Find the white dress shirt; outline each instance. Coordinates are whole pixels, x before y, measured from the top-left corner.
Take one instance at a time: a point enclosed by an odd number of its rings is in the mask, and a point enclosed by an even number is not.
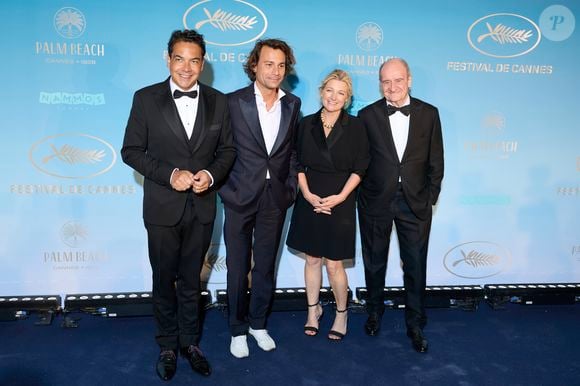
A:
[[[403,157],[406,147],[408,139],[409,130],[410,114],[408,116],[397,110],[394,114],[389,115],[389,119],[390,123],[392,136],[394,141],[399,161],[401,161]],[[405,103],[401,106],[405,106],[410,103],[410,98],[408,95]],[[401,182],[401,177],[400,175],[398,181]],[[387,105],[392,105],[391,103],[387,102]]]
[[[185,92],[190,91],[197,91],[197,98],[191,98],[187,96],[183,96],[177,99],[173,98],[175,103],[182,123],[186,131],[188,139],[190,139],[193,132],[198,109],[200,94],[199,85],[198,81],[190,90],[182,90],[170,77],[170,88],[172,97],[175,90],[178,89]],[[209,171],[205,169],[201,169],[206,172],[210,178],[210,187],[213,185],[214,181],[213,177]],[[175,168],[170,176],[170,183],[175,172],[180,169]]]
[[[409,117],[398,111],[393,114],[389,115],[389,119],[393,138],[395,145],[399,161],[401,161],[405,151],[408,138],[409,130],[410,114]],[[405,106],[410,103],[410,98],[408,95],[406,102],[401,106]],[[387,102],[387,105],[392,105],[391,103]]]
[[[181,98],[174,99],[181,121],[186,131],[188,138],[190,139],[193,131],[197,114],[199,98],[199,83],[197,83],[189,90],[181,90],[170,78],[171,95],[177,88],[181,91],[194,91],[194,90],[198,92],[198,98],[192,98],[185,96],[179,97]]]
[[[270,110],[267,109],[264,99],[260,91],[255,82],[254,83],[254,88],[258,113],[260,125],[268,154],[271,152],[277,137],[279,129],[281,117],[281,106],[280,99],[286,94],[283,90],[279,88],[277,98]],[[268,169],[266,179],[270,178],[270,174]]]

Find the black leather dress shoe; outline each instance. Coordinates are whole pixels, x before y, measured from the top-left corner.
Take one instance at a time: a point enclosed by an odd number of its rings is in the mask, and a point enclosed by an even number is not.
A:
[[[173,378],[176,372],[177,364],[177,352],[173,350],[161,350],[156,366],[156,371],[158,375],[162,380],[167,381]]]
[[[382,316],[380,314],[376,313],[370,313],[364,327],[365,329],[366,334],[370,336],[374,336],[378,335],[379,332],[381,327]]]
[[[413,347],[417,352],[421,353],[425,353],[428,349],[428,342],[425,338],[422,330],[418,328],[412,329],[407,329],[407,336],[411,339]]]
[[[198,373],[205,376],[209,376],[211,373],[211,368],[209,363],[202,353],[200,349],[196,346],[191,345],[181,349],[181,355],[188,360],[193,370]]]

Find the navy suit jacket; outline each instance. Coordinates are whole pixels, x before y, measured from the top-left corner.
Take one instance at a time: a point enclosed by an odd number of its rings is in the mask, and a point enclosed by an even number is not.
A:
[[[233,146],[226,95],[204,84],[199,83],[199,104],[192,140],[188,139],[171,93],[169,78],[163,82],[146,87],[136,92],[127,125],[121,153],[124,162],[144,176],[143,218],[146,222],[154,225],[173,226],[181,219],[188,196],[193,197],[195,214],[201,223],[210,223],[215,219],[216,207],[216,188],[225,178],[235,158],[235,150]],[[196,172],[204,169],[210,172],[214,180],[214,185],[201,195],[194,194],[190,191],[180,192],[173,189],[170,184],[170,177],[175,168]]]
[[[270,173],[270,184],[273,191],[277,206],[282,210],[286,210],[294,201],[297,191],[297,167],[295,143],[296,131],[301,102],[299,98],[288,92],[281,99],[281,116],[278,134],[270,154],[268,154],[260,125],[254,90],[254,83],[227,95],[231,118],[233,139],[237,154],[236,160],[228,178],[219,192],[225,206],[241,213],[249,213],[257,211],[259,199],[264,189],[267,169]]]
[[[428,219],[432,212],[432,207],[437,201],[441,189],[444,167],[441,125],[437,108],[416,98],[411,98],[410,104],[411,108],[408,141],[401,161],[399,161],[390,126],[385,97],[359,111],[359,115],[366,127],[370,146],[370,163],[360,187],[359,196],[359,209],[369,215],[380,215],[389,209],[389,205],[396,192],[400,175],[403,192],[407,202],[416,216],[421,219]]]

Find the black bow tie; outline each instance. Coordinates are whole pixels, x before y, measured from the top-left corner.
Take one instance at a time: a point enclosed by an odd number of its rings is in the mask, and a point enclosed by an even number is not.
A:
[[[409,116],[410,112],[410,105],[406,105],[401,107],[397,107],[392,105],[387,105],[387,109],[388,113],[389,116],[393,114],[398,111],[407,116]]]
[[[196,98],[198,94],[197,90],[190,91],[188,92],[184,92],[177,89],[175,90],[174,91],[173,96],[175,99],[185,96],[192,98]]]

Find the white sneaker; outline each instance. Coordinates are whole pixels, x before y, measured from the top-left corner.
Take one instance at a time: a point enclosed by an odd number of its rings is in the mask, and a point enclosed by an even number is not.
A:
[[[233,356],[237,358],[244,358],[249,356],[249,349],[247,343],[247,335],[242,335],[238,336],[232,336],[231,341],[230,347],[230,351]]]
[[[261,329],[255,330],[249,327],[249,334],[253,336],[256,340],[258,345],[262,350],[267,351],[275,350],[276,346],[275,342],[271,337],[266,329]]]

